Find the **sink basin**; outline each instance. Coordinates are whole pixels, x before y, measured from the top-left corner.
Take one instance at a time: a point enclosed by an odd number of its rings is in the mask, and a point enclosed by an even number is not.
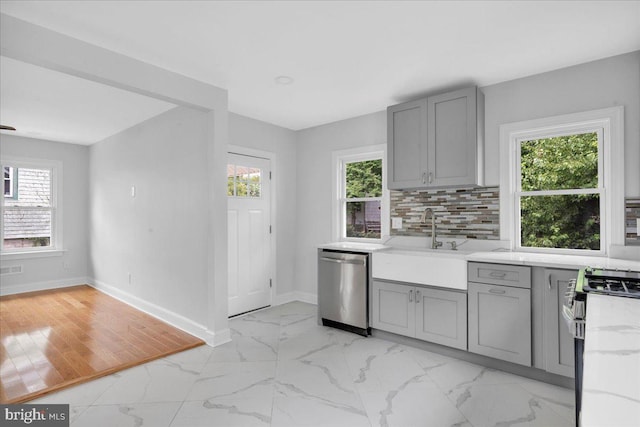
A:
[[[467,290],[467,265],[466,256],[472,252],[463,251],[420,249],[399,249],[396,248],[373,253],[372,264],[372,274],[374,278],[436,286],[446,288]]]

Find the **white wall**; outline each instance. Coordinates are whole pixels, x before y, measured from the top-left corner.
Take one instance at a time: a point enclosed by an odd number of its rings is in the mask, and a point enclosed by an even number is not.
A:
[[[89,272],[98,287],[126,299],[135,299],[161,311],[168,312],[170,320],[195,333],[190,326],[205,327],[208,317],[208,251],[209,202],[208,165],[207,114],[183,107],[178,107],[89,147],[90,149],[90,237],[91,253]],[[131,196],[131,186],[135,186],[135,197]],[[186,319],[183,325],[174,315]]]
[[[304,130],[298,132],[297,171],[297,244],[296,249],[297,253],[295,281],[299,292],[316,295],[317,255],[317,245],[332,241],[332,191],[331,187],[332,167],[332,151],[386,143],[386,112],[383,111]]]
[[[0,134],[1,154],[7,156],[61,161],[63,172],[62,193],[63,230],[63,243],[65,252],[62,256],[11,260],[2,260],[2,266],[23,265],[23,274],[3,276],[0,292],[4,294],[28,291],[59,286],[83,284],[87,282],[88,224],[88,166],[89,148],[84,146]]]
[[[499,126],[505,123],[621,105],[625,105],[625,193],[627,197],[640,197],[640,78],[640,51],[622,55],[481,88],[485,96],[485,182],[487,186],[499,185]],[[386,142],[386,115],[385,111],[304,130],[298,132],[297,244],[296,281],[298,290],[316,294],[316,246],[331,241],[331,151],[359,146]]]
[[[276,168],[273,178],[276,194],[275,206],[271,207],[276,216],[273,232],[276,243],[276,273],[274,285],[276,291],[275,302],[285,300],[294,292],[294,270],[296,254],[296,242],[295,238],[296,226],[296,132],[287,129],[239,115],[229,113],[229,144],[274,153]]]

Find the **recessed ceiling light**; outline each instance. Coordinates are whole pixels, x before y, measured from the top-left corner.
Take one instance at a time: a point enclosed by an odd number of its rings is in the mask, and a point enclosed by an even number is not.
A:
[[[274,80],[276,84],[285,85],[289,85],[293,83],[294,81],[294,79],[292,77],[284,75],[280,75],[282,76],[277,76]]]

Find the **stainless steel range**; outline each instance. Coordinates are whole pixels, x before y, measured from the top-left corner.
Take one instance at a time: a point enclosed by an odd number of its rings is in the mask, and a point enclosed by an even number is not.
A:
[[[573,280],[567,292],[563,308],[563,315],[574,338],[575,360],[575,382],[576,426],[580,426],[580,420],[582,393],[583,359],[584,351],[585,325],[588,310],[587,305],[589,292],[615,297],[640,298],[640,272],[636,271],[592,268],[585,268],[579,272],[577,279]]]

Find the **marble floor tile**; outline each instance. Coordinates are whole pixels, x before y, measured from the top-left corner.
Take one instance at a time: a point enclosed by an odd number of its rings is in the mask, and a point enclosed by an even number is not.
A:
[[[182,365],[161,359],[120,372],[118,380],[96,400],[94,404],[99,405],[130,403],[142,403],[183,401],[196,380],[200,376],[199,366]]]
[[[121,373],[117,373],[84,383],[56,392],[52,393],[31,401],[28,403],[41,404],[70,404],[71,407],[82,407],[91,405],[109,388],[119,380]]]
[[[194,400],[202,400],[224,398],[232,398],[236,399],[266,396],[272,396],[273,386],[276,370],[276,361],[271,362],[245,362],[207,363],[194,382],[185,399],[189,401]]]
[[[477,384],[468,388],[464,396],[458,398],[455,402],[456,406],[474,426],[510,426],[514,425],[521,426],[557,427],[562,427],[571,425],[568,420],[554,411],[546,401],[531,394],[517,384]]]
[[[428,425],[429,426],[455,427],[472,426],[463,414],[446,398],[435,384],[418,376],[409,380],[395,389],[384,391],[374,391],[362,392],[361,396],[372,426],[388,427],[395,426],[399,427]]]
[[[170,426],[178,409],[181,405],[181,402],[166,402],[162,403],[104,405],[90,406],[70,424],[74,427],[138,427],[143,426],[166,427]]]
[[[300,394],[296,396],[275,396],[273,403],[271,427],[294,427],[303,426],[326,427],[370,427],[370,423],[366,413],[359,399],[348,402],[337,402],[333,400]]]
[[[277,336],[273,335],[267,335],[265,336],[237,336],[233,337],[232,341],[216,347],[212,350],[209,361],[218,362],[242,362],[265,361],[273,361],[277,360],[279,340]]]
[[[271,395],[265,397],[256,397],[228,399],[212,399],[201,401],[185,401],[172,422],[170,427],[196,427],[225,426],[230,427],[235,426],[240,427],[247,426],[270,426],[273,399]]]
[[[361,426],[434,427],[540,426],[549,427],[573,427],[573,391],[491,369],[442,355],[375,337],[364,337],[343,331],[318,325],[316,305],[294,302],[244,315],[230,320],[233,341],[214,348],[202,346],[133,368],[38,399],[35,403],[70,403],[72,426],[232,427],[237,426],[308,426],[357,427]]]

